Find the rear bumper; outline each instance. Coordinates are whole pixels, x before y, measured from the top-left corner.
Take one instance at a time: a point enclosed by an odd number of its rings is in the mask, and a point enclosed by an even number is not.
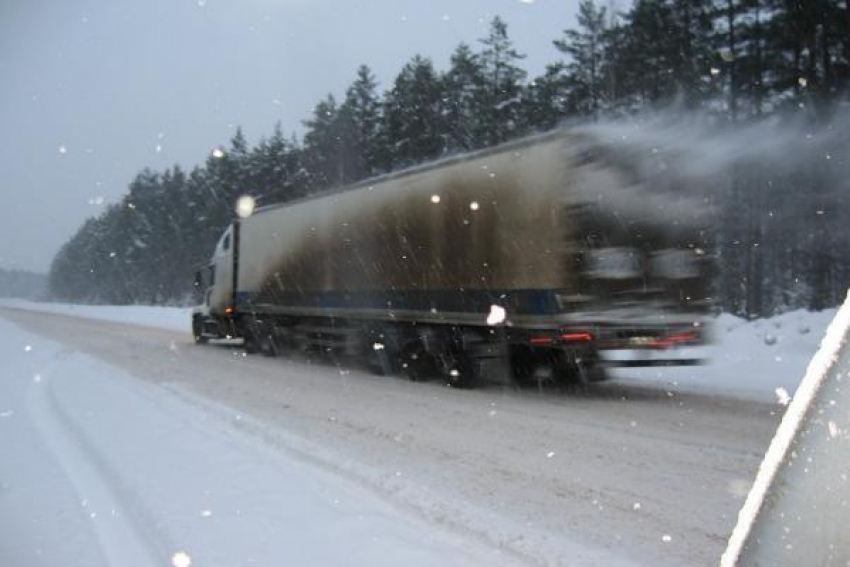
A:
[[[695,366],[707,363],[706,349],[702,347],[688,347],[661,349],[652,350],[648,349],[632,349],[610,350],[605,351],[600,354],[600,364],[609,367],[640,367],[663,366]]]
[[[663,366],[685,366],[700,365],[707,361],[705,345],[710,342],[710,330],[704,321],[693,321],[689,323],[661,325],[614,325],[598,329],[597,348],[600,352],[600,363],[612,367]]]
[[[593,338],[585,343],[586,347],[597,351],[601,364],[613,367],[656,366],[682,366],[703,364],[706,360],[706,352],[705,345],[710,342],[710,329],[703,321],[693,317],[673,322],[623,321],[615,321],[599,322],[593,325],[571,326],[562,330],[562,337],[578,336],[583,332]],[[563,341],[562,346],[573,348],[578,345],[569,341]]]
[[[596,326],[593,331],[597,349],[602,350],[662,351],[702,345],[708,342],[708,329],[702,321],[695,321],[691,323],[651,325],[617,324]]]

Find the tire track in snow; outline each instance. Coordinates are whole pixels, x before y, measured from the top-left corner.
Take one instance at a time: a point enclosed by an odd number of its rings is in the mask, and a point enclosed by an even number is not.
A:
[[[53,384],[55,380],[53,368],[68,361],[69,352],[59,352],[59,358],[43,373],[39,387],[31,387],[28,393],[27,408],[44,442],[59,463],[89,517],[92,531],[95,535],[107,564],[131,567],[144,567],[167,564],[163,547],[153,542],[167,542],[167,536],[155,529],[155,523],[137,498],[91,442],[73,416],[75,412],[65,407]]]
[[[95,514],[79,523],[89,535],[91,557],[103,558],[102,564],[126,566],[168,565],[178,548],[169,546],[174,540],[192,551],[192,560],[211,565],[265,564],[356,565],[397,564],[432,566],[448,556],[448,565],[517,565],[518,557],[506,550],[499,550],[412,515],[351,481],[262,444],[232,425],[229,419],[207,421],[207,412],[199,413],[165,389],[140,384],[119,369],[82,354],[59,353],[62,347],[49,342],[38,342],[43,355],[37,387],[28,383],[21,390],[21,410],[35,426],[32,436],[57,465],[57,472],[68,486],[65,492],[75,505],[85,500],[84,510]],[[206,486],[215,489],[213,500],[198,497]],[[328,533],[341,537],[333,546],[326,546]],[[39,492],[30,492],[37,501]]]

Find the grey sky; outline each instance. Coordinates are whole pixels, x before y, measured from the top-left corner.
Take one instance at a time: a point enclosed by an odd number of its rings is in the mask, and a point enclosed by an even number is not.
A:
[[[55,252],[83,221],[119,198],[136,172],[146,166],[159,170],[178,162],[188,168],[202,161],[214,146],[227,142],[239,124],[253,144],[280,120],[285,132],[298,132],[316,102],[329,92],[341,95],[362,62],[371,66],[384,90],[407,60],[417,52],[432,57],[438,68],[445,69],[451,52],[461,40],[476,46],[494,15],[500,15],[509,23],[509,33],[520,51],[527,54],[525,66],[533,76],[560,56],[550,43],[575,22],[576,0],[362,0],[355,2],[320,0],[74,0],[0,0],[0,187],[5,215],[0,227],[0,267],[46,271]]]

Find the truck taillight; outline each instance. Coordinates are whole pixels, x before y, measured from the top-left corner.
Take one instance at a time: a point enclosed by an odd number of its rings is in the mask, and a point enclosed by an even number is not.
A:
[[[548,336],[537,336],[529,339],[529,343],[534,346],[550,346],[558,341],[563,342],[588,342],[593,340],[593,334],[586,332],[573,332],[571,333],[564,333],[556,337]]]
[[[591,333],[583,332],[576,332],[572,333],[566,333],[561,335],[561,339],[568,342],[577,342],[592,341],[593,337]]]
[[[672,342],[687,342],[694,341],[698,339],[698,333],[694,331],[689,331],[681,333],[676,334],[668,336],[668,340]]]
[[[666,337],[657,339],[653,342],[653,346],[661,348],[668,348],[680,343],[684,343],[697,341],[699,338],[699,333],[696,331],[687,331],[685,332],[673,334]]]

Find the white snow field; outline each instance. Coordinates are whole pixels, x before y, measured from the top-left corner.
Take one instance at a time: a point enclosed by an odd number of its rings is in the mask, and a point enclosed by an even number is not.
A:
[[[520,560],[462,534],[454,533],[390,503],[353,482],[247,436],[231,423],[241,417],[231,412],[225,417],[200,410],[165,390],[133,379],[117,368],[24,331],[0,317],[0,492],[0,566],[123,566],[214,565],[371,565],[511,565]]]
[[[92,307],[6,302],[0,317],[0,565],[184,565],[189,557],[194,565],[416,565],[691,566],[716,564],[783,410],[774,389],[793,390],[832,313],[790,313],[768,321],[746,322],[725,315],[715,322],[714,362],[704,367],[618,369],[616,379],[573,392],[489,387],[468,391],[371,375],[350,361],[246,356],[238,344],[195,346],[188,331],[189,310],[136,307]]]
[[[138,305],[123,306],[70,304],[54,302],[37,302],[19,299],[1,298],[0,307],[5,306],[41,312],[54,313],[105,321],[121,322],[170,330],[191,332],[191,308],[179,307],[146,306]]]

